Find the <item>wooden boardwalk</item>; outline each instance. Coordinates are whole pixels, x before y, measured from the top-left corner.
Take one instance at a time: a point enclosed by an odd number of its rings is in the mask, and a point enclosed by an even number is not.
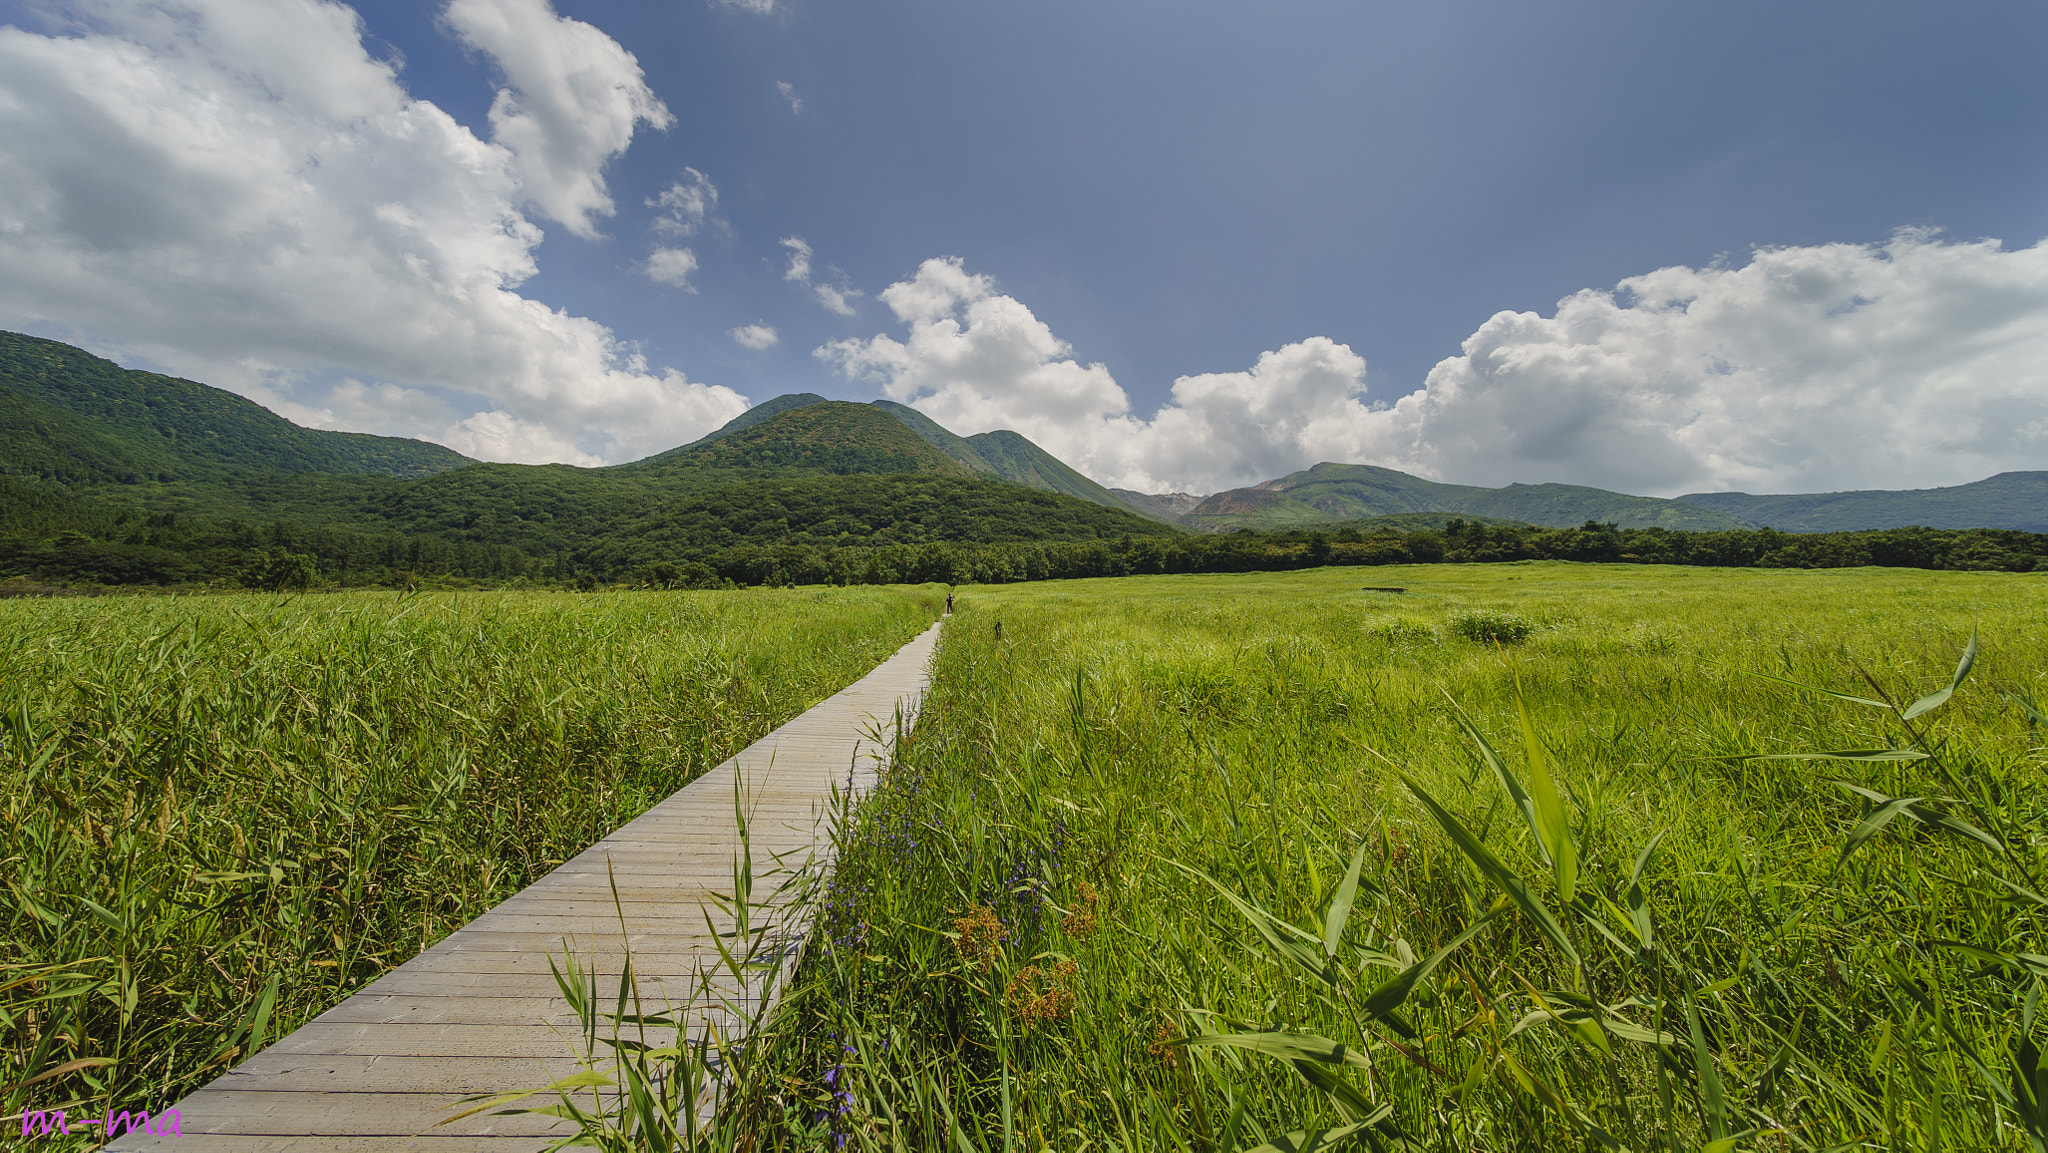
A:
[[[395,1150],[514,1153],[540,1149],[574,1130],[552,1117],[478,1115],[437,1128],[459,1096],[541,1086],[576,1071],[583,1039],[548,967],[567,945],[593,962],[609,1004],[628,943],[648,1013],[690,998],[697,974],[719,968],[707,925],[731,929],[709,894],[729,891],[741,844],[735,821],[736,786],[749,813],[756,904],[772,908],[786,875],[774,870],[829,849],[822,832],[833,789],[870,785],[900,709],[907,728],[925,688],[939,627],[936,623],[865,677],[786,724],[440,942],[177,1104],[182,1136],[124,1135],[106,1148],[167,1153]],[[801,925],[785,925],[782,940],[801,940]],[[626,924],[613,903],[614,880]]]

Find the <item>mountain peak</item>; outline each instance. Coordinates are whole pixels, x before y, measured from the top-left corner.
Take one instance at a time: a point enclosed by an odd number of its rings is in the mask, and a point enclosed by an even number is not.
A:
[[[771,469],[840,475],[920,472],[959,477],[969,476],[971,470],[931,446],[896,418],[869,405],[820,399],[813,402],[798,402],[735,429],[734,422],[708,437],[655,459],[665,467],[748,470]]]

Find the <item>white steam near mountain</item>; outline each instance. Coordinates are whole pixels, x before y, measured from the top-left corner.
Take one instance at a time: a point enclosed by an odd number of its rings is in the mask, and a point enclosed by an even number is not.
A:
[[[369,55],[355,11],[323,0],[85,0],[52,35],[0,27],[0,328],[84,329],[183,374],[239,390],[302,422],[432,437],[469,454],[509,461],[626,459],[685,442],[745,410],[745,398],[650,366],[603,325],[520,296],[542,234],[527,212],[589,237],[614,210],[603,173],[640,127],[672,121],[631,54],[593,26],[556,15],[545,0],[454,0],[445,23],[464,44],[493,61],[502,79],[484,142],[431,103],[410,98],[392,65]],[[659,280],[688,284],[688,249],[666,249],[644,268]],[[311,389],[307,375],[337,370],[394,383]]]
[[[1207,491],[1248,484],[1325,460],[1380,464],[1443,480],[1477,484],[1560,481],[1661,496],[1700,490],[1799,491],[1940,486],[2048,464],[2048,243],[2010,252],[1993,240],[1951,244],[1912,230],[1881,244],[1760,249],[1742,266],[1671,267],[1563,299],[1554,315],[1499,312],[1407,395],[1369,395],[1365,361],[1347,347],[1318,336],[1263,354],[1248,371],[1181,377],[1151,420],[1132,415],[1128,398],[1103,364],[1084,364],[1026,307],[953,259],[935,259],[880,294],[908,335],[832,342],[816,355],[964,434],[1013,427],[1105,484],[1147,491]]]

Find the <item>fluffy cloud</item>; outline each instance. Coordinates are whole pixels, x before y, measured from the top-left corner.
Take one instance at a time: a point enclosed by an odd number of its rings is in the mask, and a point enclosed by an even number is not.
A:
[[[797,95],[793,85],[785,81],[776,81],[776,87],[781,95],[789,105],[793,114],[800,114],[803,107],[803,100]]]
[[[545,424],[522,420],[503,410],[476,413],[452,426],[442,438],[447,445],[466,455],[486,460],[539,461],[573,464],[589,467],[607,463],[601,458],[585,453]]]
[[[742,347],[755,351],[764,350],[779,343],[779,335],[776,329],[764,322],[758,322],[729,330],[729,335]]]
[[[958,258],[926,260],[912,279],[891,285],[878,296],[910,330],[905,342],[883,335],[828,344],[815,353],[851,377],[876,382],[890,398],[913,405],[959,434],[1013,428],[1105,484],[1151,491],[1205,491],[1251,483],[1294,470],[1328,449],[1340,460],[1349,446],[1330,432],[1356,409],[1365,362],[1343,346],[1319,337],[1265,354],[1250,372],[1183,378],[1174,385],[1173,400],[1147,421],[1131,415],[1129,398],[1104,365],[1075,361],[1071,348],[1017,299],[1001,294],[988,276],[968,273]]]
[[[660,210],[651,226],[658,234],[666,236],[691,236],[708,221],[716,222],[715,212],[719,196],[716,188],[703,173],[693,168],[685,168],[683,177],[672,184],[657,197],[646,201],[647,206]]]
[[[790,236],[782,239],[779,244],[789,250],[789,263],[784,275],[785,280],[800,284],[810,289],[814,298],[827,310],[842,316],[851,316],[856,311],[852,301],[865,294],[847,285],[844,273],[836,268],[830,269],[833,279],[838,283],[813,282],[812,247],[800,237]]]
[[[684,442],[744,410],[744,397],[651,368],[602,325],[520,296],[542,233],[523,213],[527,204],[581,229],[609,209],[601,166],[625,146],[635,123],[665,121],[630,55],[588,25],[555,17],[539,0],[459,0],[449,8],[449,27],[497,61],[507,83],[492,114],[497,140],[481,141],[432,103],[411,99],[392,66],[367,54],[355,12],[324,0],[101,0],[58,36],[0,27],[0,327],[77,334],[104,350],[243,391],[286,412],[354,420],[390,386],[406,403],[369,427],[438,439],[506,459],[621,460]],[[323,392],[312,381],[352,378]]]
[[[1127,395],[1102,364],[1083,364],[1030,310],[954,259],[935,259],[880,294],[909,335],[830,343],[815,355],[964,434],[1013,427],[1107,484],[1146,490],[1212,491],[1271,478],[1323,460],[1375,463],[1458,483],[1573,482],[1661,496],[1696,490],[1805,491],[1954,484],[2006,469],[2037,468],[2048,454],[2048,243],[2008,252],[1997,242],[1945,243],[1924,232],[1902,232],[1884,244],[1760,249],[1742,267],[1669,268],[1564,299],[1553,317],[1503,311],[1486,322],[1416,390],[1389,403],[1368,401],[1364,359],[1321,336],[1264,353],[1248,371],[1182,377],[1150,421],[1132,416]]]
[[[366,382],[346,377],[328,389],[318,408],[270,395],[263,398],[275,412],[303,426],[340,431],[357,431],[403,436],[418,428],[445,429],[456,417],[445,398],[425,390],[405,387],[385,382]]]
[[[689,283],[689,277],[698,267],[697,258],[689,248],[656,247],[651,253],[643,268],[643,272],[650,280],[692,292],[696,291]]]
[[[777,12],[777,0],[710,0],[711,7],[724,7],[759,15],[769,15]]]
[[[1103,364],[1082,365],[1070,358],[1071,348],[1016,299],[998,293],[990,277],[967,273],[958,257],[926,260],[912,279],[885,288],[878,296],[909,329],[907,342],[880,333],[868,341],[842,340],[820,348],[813,354],[855,379],[878,383],[889,398],[912,404],[957,433],[969,434],[1001,428],[1016,429],[1091,475],[1130,487],[1156,487],[1157,477],[1130,475],[1119,446],[1144,425],[1128,416],[1129,400]]]
[[[1374,418],[1371,445],[1389,457],[1440,475],[1484,483],[1552,478],[1658,494],[1700,490],[1799,491],[1936,486],[1971,481],[2005,469],[2039,468],[2048,457],[2048,243],[2010,252],[1995,240],[1946,244],[1927,232],[1906,231],[1879,245],[1842,244],[1757,250],[1742,267],[1668,268],[1622,281],[1613,292],[1586,290],[1561,301],[1554,316],[1505,312],[1491,318],[1428,375],[1425,386]]]
[[[591,25],[556,15],[547,0],[451,0],[442,19],[468,45],[491,56],[508,83],[498,91],[489,114],[494,140],[512,151],[513,170],[528,201],[577,235],[589,238],[598,235],[592,216],[611,216],[615,210],[602,178],[602,165],[626,150],[639,123],[665,129],[674,118],[646,84],[637,60],[613,39]]]

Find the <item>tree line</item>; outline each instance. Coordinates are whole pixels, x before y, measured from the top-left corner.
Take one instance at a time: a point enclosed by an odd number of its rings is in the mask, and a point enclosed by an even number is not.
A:
[[[1833,568],[1865,566],[2021,572],[2048,570],[2048,535],[2015,531],[1911,528],[1802,534],[1763,529],[1702,532],[1588,523],[1572,529],[1450,520],[1440,528],[1306,530],[1035,541],[878,543],[871,540],[765,539],[647,559],[647,549],[602,541],[598,547],[537,555],[501,545],[407,533],[279,522],[260,527],[236,520],[213,521],[171,513],[142,514],[114,507],[41,496],[0,502],[0,578],[21,577],[53,584],[269,588],[409,586],[423,582],[489,586],[713,588],[717,587],[910,583],[990,584],[1055,579],[1155,574],[1283,571],[1313,567],[1555,560],[1724,567]]]

